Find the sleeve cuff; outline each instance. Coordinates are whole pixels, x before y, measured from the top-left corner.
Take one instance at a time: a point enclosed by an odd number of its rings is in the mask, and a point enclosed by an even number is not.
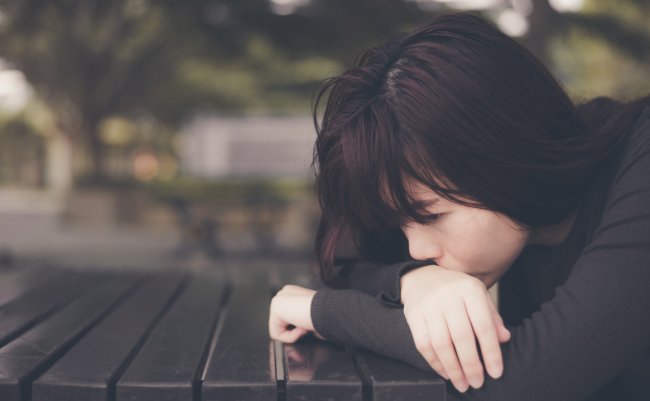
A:
[[[310,312],[313,326],[315,331],[325,338],[329,340],[330,336],[327,324],[325,313],[327,302],[327,298],[333,294],[331,294],[333,290],[326,287],[316,290],[310,306]]]
[[[431,261],[420,261],[414,260],[403,263],[401,267],[398,268],[394,275],[385,285],[386,291],[380,292],[379,297],[384,305],[394,307],[403,307],[401,303],[401,293],[400,278],[408,272],[416,268],[431,264]]]

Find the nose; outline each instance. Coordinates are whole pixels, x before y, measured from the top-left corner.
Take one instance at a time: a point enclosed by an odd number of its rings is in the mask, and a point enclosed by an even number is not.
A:
[[[435,236],[428,232],[424,226],[417,224],[412,224],[402,229],[408,241],[409,251],[411,258],[418,260],[427,260],[431,259],[437,261],[442,255],[442,249],[439,242],[435,237]]]

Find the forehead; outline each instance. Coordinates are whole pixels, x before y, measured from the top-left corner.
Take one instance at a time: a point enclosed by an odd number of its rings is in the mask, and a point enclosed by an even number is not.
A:
[[[423,201],[435,202],[442,199],[439,195],[426,185],[416,180],[409,178],[404,178],[402,182],[403,188],[409,198],[416,203],[425,202]],[[383,183],[382,186],[381,196],[388,205],[394,206],[392,198],[385,183]]]

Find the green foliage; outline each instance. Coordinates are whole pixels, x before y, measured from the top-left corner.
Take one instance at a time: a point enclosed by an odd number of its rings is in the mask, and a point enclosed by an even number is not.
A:
[[[650,83],[647,78],[647,73],[650,69],[650,25],[646,24],[650,17],[650,3],[632,0],[614,2],[599,0],[587,1],[584,8],[580,13],[568,13],[563,15],[564,25],[568,27],[561,35],[549,36],[550,52],[552,56],[554,73],[563,81],[574,98],[582,100],[601,95],[611,96],[623,100],[637,97],[650,92]]]
[[[171,132],[195,112],[216,110],[221,114],[304,114],[310,111],[312,97],[322,80],[350,66],[359,52],[423,21],[431,15],[409,0],[312,0],[289,15],[276,15],[266,0],[0,0],[0,55],[21,70],[56,116],[58,128],[68,132],[81,153],[91,156],[93,177],[101,177],[108,139],[124,144],[126,136],[102,134],[102,125],[107,119],[116,118],[137,121],[144,117],[155,119],[161,138],[169,140]],[[587,96],[602,94],[619,95],[648,89],[645,76],[650,60],[650,5],[644,0],[588,0],[580,13],[557,13],[544,1],[537,2],[530,18],[532,31],[521,41],[546,62],[572,93]],[[445,12],[444,6],[434,12]]]

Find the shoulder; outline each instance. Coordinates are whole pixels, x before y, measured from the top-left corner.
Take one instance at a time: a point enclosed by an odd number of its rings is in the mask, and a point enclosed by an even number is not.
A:
[[[650,215],[650,169],[650,106],[646,106],[642,111],[633,127],[613,177],[601,221],[595,233],[595,237],[606,232],[612,233],[616,232],[619,240],[630,239],[632,233],[642,233],[643,242],[648,243],[649,239],[647,235],[650,231],[648,226]]]
[[[621,181],[631,181],[622,187],[628,187],[633,183],[639,184],[648,182],[648,171],[650,171],[650,106],[646,106],[642,110],[632,128],[619,160],[614,177],[612,191],[621,186]],[[618,188],[619,192],[622,188]]]
[[[632,131],[629,138],[627,147],[628,153],[634,153],[635,150],[647,150],[650,142],[650,106],[645,106],[642,110],[632,128]]]

